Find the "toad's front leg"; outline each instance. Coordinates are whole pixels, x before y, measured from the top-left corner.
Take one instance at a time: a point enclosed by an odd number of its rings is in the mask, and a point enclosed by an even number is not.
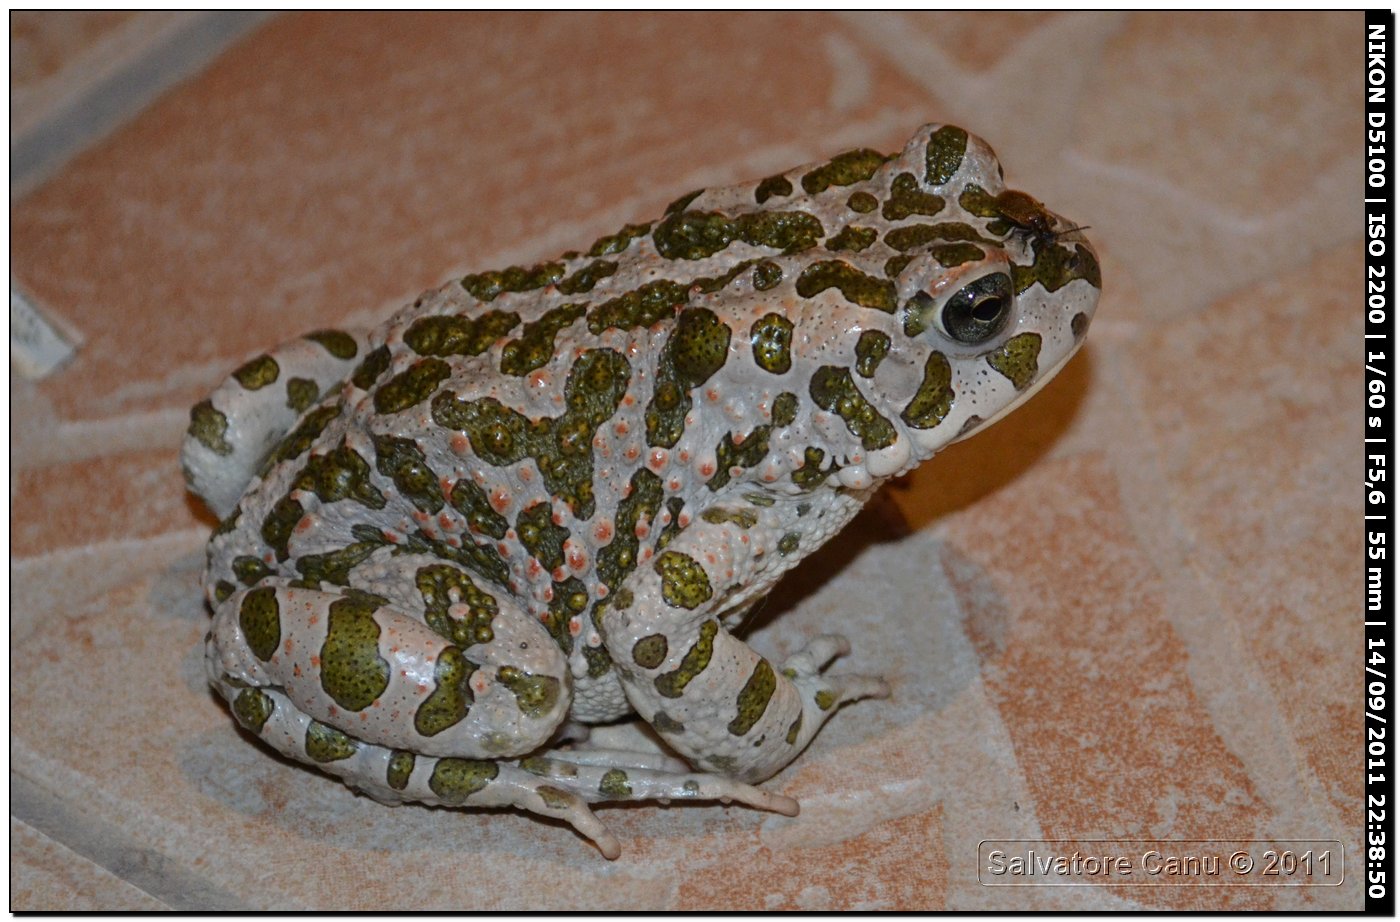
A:
[[[605,639],[631,704],[671,745],[697,767],[754,782],[770,777],[798,755],[840,704],[861,698],[888,696],[888,686],[877,677],[823,674],[825,663],[850,649],[844,638],[825,634],[777,667],[730,634],[719,617],[747,594],[742,588],[763,578],[763,556],[780,553],[779,530],[749,516],[714,517],[715,521],[696,521],[632,577],[604,615]]]

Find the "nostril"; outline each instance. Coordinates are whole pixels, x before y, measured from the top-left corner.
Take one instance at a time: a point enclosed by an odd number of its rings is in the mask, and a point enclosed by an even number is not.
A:
[[[1082,338],[1087,331],[1089,320],[1088,316],[1083,312],[1077,312],[1071,320],[1071,329],[1072,333],[1076,339]]]

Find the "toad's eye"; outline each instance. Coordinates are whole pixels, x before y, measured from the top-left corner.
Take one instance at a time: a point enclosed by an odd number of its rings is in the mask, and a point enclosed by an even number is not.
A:
[[[1012,284],[1010,277],[1003,272],[983,276],[965,286],[951,296],[945,304],[940,317],[943,329],[952,338],[964,344],[978,344],[993,338],[1005,328],[1011,316]]]

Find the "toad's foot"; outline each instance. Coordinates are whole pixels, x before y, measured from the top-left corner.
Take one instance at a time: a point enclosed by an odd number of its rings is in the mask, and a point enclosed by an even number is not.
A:
[[[848,639],[835,633],[816,636],[805,648],[785,659],[781,672],[824,712],[848,702],[866,698],[885,698],[890,696],[890,687],[882,678],[862,675],[825,675],[823,669],[835,658],[849,654],[851,649]]]

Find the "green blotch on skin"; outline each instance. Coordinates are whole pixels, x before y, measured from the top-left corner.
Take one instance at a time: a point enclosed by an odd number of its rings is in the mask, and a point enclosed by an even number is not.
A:
[[[672,497],[667,499],[665,504],[669,514],[669,520],[662,530],[655,545],[655,550],[659,551],[665,548],[683,529],[680,523],[680,514],[684,506],[684,500],[679,497]]]
[[[348,587],[350,571],[370,557],[384,542],[370,542],[356,542],[334,551],[321,554],[300,556],[296,561],[296,569],[303,575],[299,584],[307,588],[319,588],[322,582]]]
[[[923,333],[929,326],[936,312],[936,305],[931,296],[921,291],[916,293],[906,303],[902,319],[903,332],[910,337],[916,337]]]
[[[963,161],[968,141],[967,131],[951,125],[942,127],[931,135],[926,148],[926,184],[937,187],[945,185],[955,176]]]
[[[644,413],[648,446],[672,448],[684,430],[684,419],[692,404],[690,391],[702,384],[723,366],[727,358],[731,330],[711,310],[693,307],[682,312],[662,351],[655,377],[655,389]]]
[[[612,663],[609,655],[603,647],[592,647],[584,646],[583,651],[587,665],[587,674],[589,678],[595,679],[607,674],[612,668]]]
[[[875,330],[867,330],[862,333],[857,342],[855,350],[857,358],[856,370],[859,375],[866,378],[873,377],[879,365],[888,354],[891,344],[891,339],[885,333]]]
[[[923,223],[908,225],[890,230],[885,236],[885,244],[903,253],[923,248],[934,243],[980,243],[995,245],[996,241],[983,236],[977,229],[964,222],[942,222],[933,224]]]
[[[547,611],[541,620],[546,630],[565,654],[571,653],[573,649],[573,638],[569,629],[571,619],[586,610],[589,599],[585,584],[576,577],[570,577],[561,582],[554,582],[552,586],[553,595],[548,605]]]
[[[758,291],[765,291],[774,288],[782,281],[783,273],[781,266],[769,260],[764,260],[757,263],[753,270],[753,287]]]
[[[768,455],[771,426],[759,426],[747,435],[740,444],[736,444],[732,432],[722,438],[716,447],[716,472],[706,484],[711,491],[716,491],[730,482],[735,468],[751,468],[759,464]]]
[[[955,394],[952,385],[952,373],[949,361],[942,353],[932,352],[926,360],[921,384],[910,402],[902,412],[900,417],[913,429],[929,429],[938,425],[946,416],[952,405]]]
[[[411,501],[417,509],[434,515],[443,508],[444,502],[438,477],[427,464],[426,457],[414,440],[374,434],[373,439],[376,455],[376,469],[382,474],[391,478],[400,493]]]
[[[381,630],[373,615],[379,606],[372,598],[356,594],[343,597],[329,604],[327,634],[320,650],[321,669],[320,682],[323,690],[341,707],[351,711],[361,711],[368,707],[388,688],[391,665],[379,654],[378,644]]]
[[[443,758],[438,760],[433,769],[428,782],[429,787],[445,804],[458,805],[464,802],[472,795],[482,790],[499,775],[497,762],[454,758]]]
[[[675,719],[664,711],[658,710],[650,721],[650,725],[659,732],[664,733],[676,734],[685,732],[685,727],[683,723]]]
[[[552,520],[552,508],[549,503],[539,502],[522,511],[517,518],[516,529],[520,541],[531,555],[551,572],[564,564],[563,544],[570,534],[569,530],[554,524]]]
[[[618,268],[618,263],[606,260],[597,259],[578,270],[558,283],[557,287],[560,292],[566,295],[572,295],[590,291],[603,279],[615,274]]]
[[[802,724],[802,716],[800,713],[796,719],[789,728],[785,738],[788,745],[795,745],[798,739]]]
[[[912,255],[893,256],[884,263],[884,272],[886,276],[892,279],[897,278],[913,259]]]
[[[239,611],[240,628],[249,648],[259,660],[266,662],[276,653],[280,640],[280,611],[275,588],[261,587],[248,592],[241,601]]]
[[[788,556],[799,548],[800,542],[800,536],[796,533],[786,533],[779,541],[777,546],[779,553],[783,556]]]
[[[469,683],[476,668],[456,646],[448,646],[441,650],[434,665],[434,687],[415,712],[414,727],[419,734],[430,737],[455,725],[465,718],[474,699]]]
[[[878,236],[878,231],[874,228],[849,225],[828,240],[825,245],[826,249],[833,251],[844,251],[859,252],[874,244]]]
[[[1094,254],[1081,244],[1075,244],[1074,249],[1058,244],[1037,242],[1034,246],[1035,252],[1035,262],[1029,267],[1013,264],[1011,270],[1015,292],[1019,294],[1038,282],[1049,292],[1053,292],[1077,279],[1082,279],[1098,290],[1102,288],[1100,268]]]
[[[893,180],[891,188],[891,196],[886,202],[881,212],[883,217],[889,220],[901,220],[915,214],[930,216],[938,214],[945,205],[945,200],[940,196],[924,192],[913,175],[909,173],[902,173]]]
[[[828,468],[824,469],[820,466],[826,454],[822,449],[810,445],[804,451],[804,462],[803,466],[793,471],[790,476],[791,480],[800,488],[807,492],[813,490],[824,484],[830,475],[840,469],[834,458]]]
[[[229,598],[238,589],[235,585],[225,580],[220,580],[215,584],[214,591],[214,596],[216,603],[221,603]]]
[[[357,742],[339,730],[313,720],[308,726],[303,747],[307,755],[314,761],[321,764],[342,760],[353,756],[359,747]]]
[[[614,535],[611,541],[598,552],[596,568],[599,578],[614,594],[636,567],[640,542],[636,534],[637,525],[644,519],[649,521],[655,517],[663,499],[663,488],[659,476],[644,468],[640,468],[632,474],[627,495],[619,502],[614,518]]]
[[[555,770],[559,763],[549,759],[537,756],[530,756],[520,760],[517,764],[523,770],[540,777],[549,777],[555,774]]]
[[[704,193],[704,189],[699,189],[682,196],[672,202],[664,209],[664,214],[669,215],[683,211],[690,204]]]
[[[630,366],[621,353],[610,349],[596,349],[585,352],[574,364],[565,385],[565,412],[559,417],[532,421],[490,397],[461,402],[452,391],[441,392],[432,402],[432,417],[439,426],[466,432],[477,455],[491,465],[506,466],[528,457],[534,458],[549,493],[566,501],[577,519],[591,518],[594,509],[592,440],[598,428],[616,412],[630,383]]]
[[[259,690],[245,687],[237,696],[232,706],[232,711],[240,724],[246,729],[255,734],[259,734],[266,722],[272,714],[275,706],[271,697]]]
[[[415,757],[413,753],[396,749],[391,756],[388,762],[386,774],[386,781],[390,788],[401,791],[405,789],[415,764]]]
[[[477,531],[488,535],[498,540],[504,538],[509,526],[509,522],[492,508],[484,490],[471,480],[463,479],[456,482],[449,497],[450,504],[465,517],[470,527]]]
[[[287,496],[275,504],[261,526],[260,533],[265,542],[273,549],[279,561],[285,561],[289,555],[288,542],[293,530],[304,514],[304,510],[301,504]]]
[[[583,303],[563,306],[550,310],[537,320],[525,325],[519,338],[507,343],[501,353],[500,369],[504,374],[522,376],[546,364],[554,356],[556,336],[563,330],[585,315],[586,307]]]
[[[1087,331],[1089,323],[1087,315],[1082,312],[1077,312],[1071,320],[1071,332],[1076,339],[1082,338]]]
[[[483,354],[495,342],[509,333],[521,320],[514,312],[502,312],[493,310],[475,318],[454,314],[421,317],[414,321],[403,334],[404,343],[415,352],[423,356],[442,357],[457,355],[472,356]]]
[[[598,334],[613,327],[625,330],[649,327],[663,319],[672,316],[688,300],[688,288],[670,280],[661,279],[653,281],[602,303],[589,312],[587,324],[591,333]]]
[[[859,391],[846,368],[835,366],[823,366],[813,375],[810,385],[811,396],[820,407],[841,417],[851,434],[860,438],[862,446],[868,451],[881,449],[895,443],[896,432],[893,426]]]
[[[985,252],[979,247],[969,243],[959,243],[931,247],[930,253],[944,268],[950,268],[967,263],[980,261],[985,258]]]
[[[348,446],[347,441],[343,438],[338,446],[325,454],[312,454],[292,481],[291,490],[313,491],[323,503],[332,503],[349,498],[372,509],[381,509],[386,505],[387,499],[370,481],[370,467],[368,461]]]
[[[599,238],[590,248],[587,255],[591,257],[598,257],[616,254],[626,250],[634,239],[646,236],[650,231],[652,226],[648,223],[643,224],[627,224],[617,233]]]
[[[660,554],[653,566],[662,580],[662,596],[668,605],[692,610],[710,599],[713,591],[707,575],[702,566],[693,557],[674,551],[667,550]]]
[[[825,233],[820,221],[813,215],[799,211],[763,211],[742,214],[732,218],[719,212],[682,211],[671,214],[658,224],[652,235],[657,251],[663,258],[675,260],[695,260],[705,258],[723,250],[737,239],[753,245],[777,249],[789,255],[812,247]]]
[[[847,206],[852,210],[858,213],[869,213],[875,210],[880,204],[875,196],[865,191],[857,191],[850,196],[847,201]]]
[[[869,179],[889,158],[879,152],[868,149],[858,149],[839,154],[826,163],[810,171],[802,177],[801,183],[807,194],[817,194],[832,186],[847,186]]]
[[[760,659],[753,672],[738,695],[737,702],[737,715],[728,725],[729,733],[736,736],[743,736],[761,719],[776,688],[776,677],[770,663],[765,659]]]
[[[663,258],[693,260],[707,257],[726,248],[738,236],[733,220],[718,212],[680,211],[671,214],[658,224],[652,235],[657,251]]]
[[[295,377],[288,380],[286,385],[287,399],[287,406],[298,413],[303,412],[314,403],[319,395],[319,390],[314,380]]]
[[[566,810],[572,807],[576,801],[575,796],[559,788],[548,785],[540,785],[534,790],[547,808],[555,810]]]
[[[435,391],[441,382],[451,375],[451,367],[445,362],[436,358],[428,358],[415,363],[410,368],[391,378],[376,390],[373,400],[376,411],[381,414],[396,413],[414,406],[423,401]]]
[[[231,568],[236,578],[245,586],[252,586],[273,572],[259,557],[244,555],[234,558]]]
[[[526,268],[517,266],[465,276],[461,281],[463,288],[481,301],[490,302],[503,293],[535,290],[556,282],[564,276],[564,264],[557,262],[549,262]]]
[[[791,346],[793,327],[792,321],[778,313],[768,313],[754,322],[749,333],[755,363],[760,368],[773,374],[784,374],[791,369]]]
[[[776,503],[773,497],[760,493],[746,493],[742,495],[745,500],[753,505],[766,508],[771,507]]]
[[[770,198],[775,197],[786,197],[791,195],[793,191],[792,183],[784,176],[779,175],[763,179],[755,188],[755,200],[757,204],[762,204]]]
[[[748,529],[757,524],[758,515],[750,510],[736,509],[720,506],[714,506],[706,509],[701,515],[702,520],[714,524],[721,524],[730,523],[742,529]]]
[[[653,634],[639,640],[634,645],[632,652],[633,659],[636,664],[646,669],[653,669],[661,665],[665,660],[668,650],[668,644],[665,636],[661,634]]]
[[[1007,340],[1000,349],[987,354],[986,359],[990,366],[1010,380],[1017,391],[1023,390],[1036,379],[1038,356],[1041,346],[1041,337],[1035,333],[1024,333]]]
[[[787,212],[760,212],[741,215],[736,221],[739,238],[752,245],[777,249],[788,255],[811,248],[826,232],[816,216],[800,211]]]
[[[780,428],[791,424],[796,419],[798,404],[798,399],[795,393],[785,392],[775,398],[772,411],[772,423],[774,427]]]
[[[497,672],[497,680],[508,688],[515,695],[519,709],[526,717],[539,718],[548,714],[557,704],[560,693],[560,681],[553,676],[533,675],[512,666],[501,666]]]
[[[365,358],[352,374],[350,380],[359,390],[368,391],[389,367],[391,358],[390,351],[387,346],[382,346],[367,354]]]
[[[1001,208],[997,205],[996,197],[977,185],[968,185],[960,195],[958,201],[961,208],[968,213],[979,217],[990,218],[1001,218]]]
[[[324,348],[329,354],[338,359],[347,361],[354,358],[358,351],[358,345],[354,337],[342,331],[330,329],[325,329],[306,334],[303,338],[315,342]]]
[[[814,263],[803,270],[796,282],[797,293],[804,298],[810,298],[829,288],[836,287],[848,302],[889,313],[894,313],[896,303],[896,289],[892,282],[868,275],[849,263],[841,260],[828,260]]]
[[[427,554],[467,568],[481,576],[503,587],[508,585],[510,577],[508,568],[493,546],[483,546],[473,542],[463,542],[461,546],[456,547],[429,536],[420,529],[412,534],[404,536],[399,543],[393,545],[393,555],[418,555]],[[359,534],[357,525],[355,531]]]
[[[491,625],[499,610],[495,597],[477,587],[468,575],[456,567],[445,564],[434,564],[419,568],[414,576],[415,585],[423,599],[425,623],[438,634],[457,646],[464,648],[477,644],[488,643],[495,638]],[[466,608],[466,613],[458,618],[450,614],[450,609],[458,603]]]
[[[237,369],[233,372],[233,376],[246,390],[258,390],[275,382],[278,378],[280,371],[278,364],[271,356],[264,354],[250,361]]]
[[[214,453],[225,456],[232,454],[235,449],[226,439],[229,422],[227,416],[214,408],[210,400],[204,400],[194,406],[190,412],[190,424],[187,431],[188,435]]]
[[[825,711],[830,709],[835,703],[835,698],[834,694],[826,690],[821,690],[816,693],[814,697],[814,701],[820,710]]]
[[[620,799],[631,797],[632,789],[625,771],[618,769],[611,769],[602,776],[599,786],[599,792],[607,797]]]
[[[672,698],[680,697],[691,680],[708,666],[713,653],[713,641],[718,631],[718,622],[711,620],[703,623],[700,627],[696,643],[685,655],[677,669],[659,676],[653,681],[658,693],[665,697]]]

